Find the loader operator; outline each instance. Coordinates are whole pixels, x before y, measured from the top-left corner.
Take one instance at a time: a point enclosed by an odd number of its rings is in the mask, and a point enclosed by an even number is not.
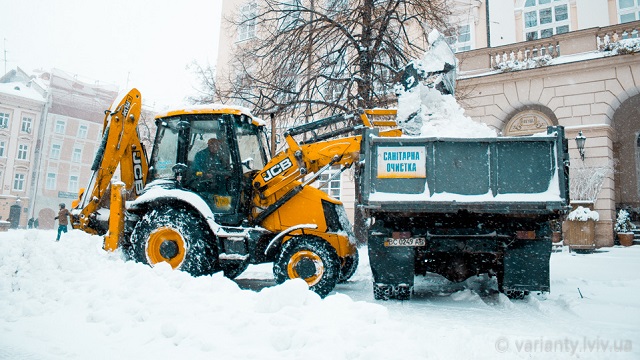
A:
[[[224,155],[228,153],[224,149],[224,144],[223,140],[215,138],[210,138],[207,143],[207,148],[204,149],[197,152],[192,163],[192,171],[196,179],[213,182],[216,188],[224,188],[223,183],[230,175],[230,170],[231,172],[229,157]]]

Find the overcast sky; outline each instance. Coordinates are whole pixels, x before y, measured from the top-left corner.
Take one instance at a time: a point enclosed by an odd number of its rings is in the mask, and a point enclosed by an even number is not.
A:
[[[215,64],[217,57],[221,0],[4,0],[0,0],[0,45],[2,50],[0,72],[4,73],[4,53],[6,49],[7,71],[20,67],[28,73],[37,68],[47,70],[57,68],[78,76],[79,80],[115,84],[122,90],[135,86],[141,91],[144,104],[158,108],[180,104],[185,97],[194,93],[197,83],[187,67],[194,59],[202,64]]]

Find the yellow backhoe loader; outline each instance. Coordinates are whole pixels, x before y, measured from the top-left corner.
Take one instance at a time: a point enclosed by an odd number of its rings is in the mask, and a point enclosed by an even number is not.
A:
[[[115,102],[105,116],[103,139],[93,166],[94,173],[89,187],[74,205],[74,227],[93,234],[105,235],[105,250],[121,248],[127,258],[151,265],[163,262],[194,275],[206,275],[220,270],[230,278],[236,277],[251,263],[274,262],[274,277],[279,284],[290,278],[303,278],[318,295],[326,296],[339,281],[345,281],[353,275],[358,263],[356,244],[343,204],[310,184],[333,165],[340,165],[343,171],[359,159],[361,138],[357,130],[367,127],[396,125],[392,122],[371,123],[368,114],[393,115],[393,110],[371,110],[358,114],[338,115],[289,129],[284,135],[288,148],[269,159],[266,149],[267,141],[264,122],[240,107],[208,105],[167,112],[156,116],[157,133],[151,155],[148,159],[136,131],[141,108],[141,94],[135,88]],[[399,129],[381,132],[387,136],[400,136]],[[119,165],[120,181],[111,181]],[[297,141],[304,134],[308,141]],[[319,129],[330,129],[318,135]]]

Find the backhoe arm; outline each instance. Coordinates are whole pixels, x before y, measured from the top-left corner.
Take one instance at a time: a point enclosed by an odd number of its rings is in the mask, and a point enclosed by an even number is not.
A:
[[[351,132],[360,133],[364,127],[392,127],[396,125],[394,120],[376,121],[371,121],[367,115],[381,115],[386,116],[395,115],[395,110],[381,109],[360,111],[358,118],[351,114],[333,116],[296,127],[288,130],[284,135],[288,146],[286,150],[276,155],[255,178],[253,184],[255,190],[254,205],[262,211],[254,214],[254,220],[260,222],[300,191],[306,185],[314,181],[324,171],[334,165],[340,165],[344,168],[348,168],[359,159],[360,147],[362,138],[360,134],[344,137],[338,137]],[[318,136],[313,132],[317,129],[341,123],[346,121],[356,123],[355,125],[340,127],[336,130],[324,132]],[[395,129],[381,131],[380,136],[401,136],[401,130]],[[299,142],[293,136],[311,132],[313,136],[310,140]],[[311,173],[315,174],[301,185],[300,180]],[[276,199],[274,195],[279,192],[283,195]]]
[[[141,111],[141,95],[137,89],[133,89],[126,94],[115,100],[110,109],[105,112],[102,140],[92,167],[93,173],[89,185],[85,191],[81,191],[78,200],[74,202],[72,212],[74,216],[73,227],[92,234],[104,234],[107,229],[106,224],[100,224],[101,217],[107,217],[108,209],[105,203],[109,201],[107,196],[111,181],[119,165],[120,167],[120,175],[125,189],[130,196],[135,198],[140,194],[146,182],[148,171],[148,165],[144,150],[137,132],[137,126]],[[104,208],[102,216],[99,212]]]

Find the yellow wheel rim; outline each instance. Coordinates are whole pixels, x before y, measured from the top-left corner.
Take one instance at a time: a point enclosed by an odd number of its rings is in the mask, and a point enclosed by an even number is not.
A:
[[[295,253],[291,258],[287,266],[287,271],[289,278],[303,278],[310,287],[318,283],[321,279],[324,273],[324,267],[322,259],[315,253],[311,251],[306,250],[302,250]],[[311,261],[315,268],[314,274],[305,278],[299,275],[298,270],[298,266],[307,261]]]
[[[185,254],[185,241],[177,230],[167,227],[162,227],[153,231],[149,236],[146,252],[149,263],[152,265],[162,262],[168,262],[174,270],[183,262]]]

